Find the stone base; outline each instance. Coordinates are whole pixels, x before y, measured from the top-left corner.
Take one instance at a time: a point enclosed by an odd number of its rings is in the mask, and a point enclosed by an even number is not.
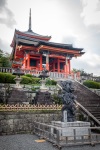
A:
[[[51,95],[52,94],[47,91],[43,92],[39,91],[36,93],[36,97],[35,95],[34,99],[36,103],[36,104],[40,104],[45,105],[46,104],[47,105],[51,105],[53,102],[53,100],[51,96]]]
[[[21,88],[13,88],[10,94],[10,97],[8,98],[8,102],[6,103],[11,104],[19,104],[17,103],[22,104],[24,103],[22,102],[28,102],[27,94],[26,91],[25,91]]]
[[[66,122],[56,121],[52,121],[52,126],[57,127],[55,129],[52,127],[51,129],[51,133],[55,134],[56,136],[56,130],[59,130],[60,138],[60,140],[62,136],[71,137],[72,136],[73,138],[75,134],[76,138],[76,139],[80,139],[82,135],[83,136],[88,136],[89,135],[89,131],[88,130],[90,126],[90,122],[74,121],[76,122]]]
[[[48,91],[48,88],[44,87],[41,86],[40,88],[40,92],[44,92]]]

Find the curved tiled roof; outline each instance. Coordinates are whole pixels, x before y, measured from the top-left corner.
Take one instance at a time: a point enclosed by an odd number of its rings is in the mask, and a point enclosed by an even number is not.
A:
[[[19,32],[21,35],[21,33],[26,35],[27,37],[27,35],[30,36],[34,36],[42,38],[46,38],[50,39],[51,37],[52,36],[47,36],[41,35],[36,33],[31,30],[25,31],[20,31],[15,29],[15,32]]]

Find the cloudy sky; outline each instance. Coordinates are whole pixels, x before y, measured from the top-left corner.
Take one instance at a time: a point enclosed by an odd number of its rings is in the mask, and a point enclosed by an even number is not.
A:
[[[29,10],[31,7],[32,19],[32,30],[37,33],[39,34],[52,36],[52,37],[51,41],[60,43],[73,44],[74,47],[83,48],[85,53],[82,57],[72,59],[71,68],[82,69],[86,72],[88,73],[92,73],[95,75],[99,75],[100,77],[100,0],[0,0],[0,49],[1,49],[10,53],[12,49],[11,49],[10,45],[13,37],[15,28],[21,31],[25,31],[28,30],[29,18]]]

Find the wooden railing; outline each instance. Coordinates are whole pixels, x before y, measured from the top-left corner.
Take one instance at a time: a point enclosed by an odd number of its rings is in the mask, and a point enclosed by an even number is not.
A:
[[[0,111],[24,111],[22,110],[26,111],[30,110],[29,111],[44,110],[61,110],[62,106],[63,105],[33,105],[27,104],[29,105],[21,104],[12,105],[6,104],[8,105],[0,105]]]
[[[11,73],[12,73],[12,68],[4,67],[0,67],[0,72]]]
[[[63,128],[54,126],[53,125],[49,125],[45,123],[42,123],[34,121],[33,126],[33,133],[37,135],[41,138],[46,139],[46,140],[51,142],[52,143],[60,149],[63,147],[74,146],[79,145],[77,146],[81,145],[85,145],[89,144],[93,146],[96,144],[100,144],[100,132],[96,132],[96,131],[100,131],[100,127],[79,127],[79,128],[81,132],[81,128],[83,130],[87,130],[87,135],[84,131],[83,134],[84,135],[78,134],[80,135],[76,134],[78,130],[77,131],[78,127],[73,126],[72,129],[70,127],[69,130],[71,129],[70,134],[71,135],[63,135],[61,134],[61,130],[63,130]]]

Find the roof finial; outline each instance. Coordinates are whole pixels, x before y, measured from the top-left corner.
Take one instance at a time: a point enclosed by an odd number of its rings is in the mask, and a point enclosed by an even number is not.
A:
[[[30,31],[32,31],[31,28],[31,7],[30,9],[29,20],[29,27],[28,31],[32,32]]]

